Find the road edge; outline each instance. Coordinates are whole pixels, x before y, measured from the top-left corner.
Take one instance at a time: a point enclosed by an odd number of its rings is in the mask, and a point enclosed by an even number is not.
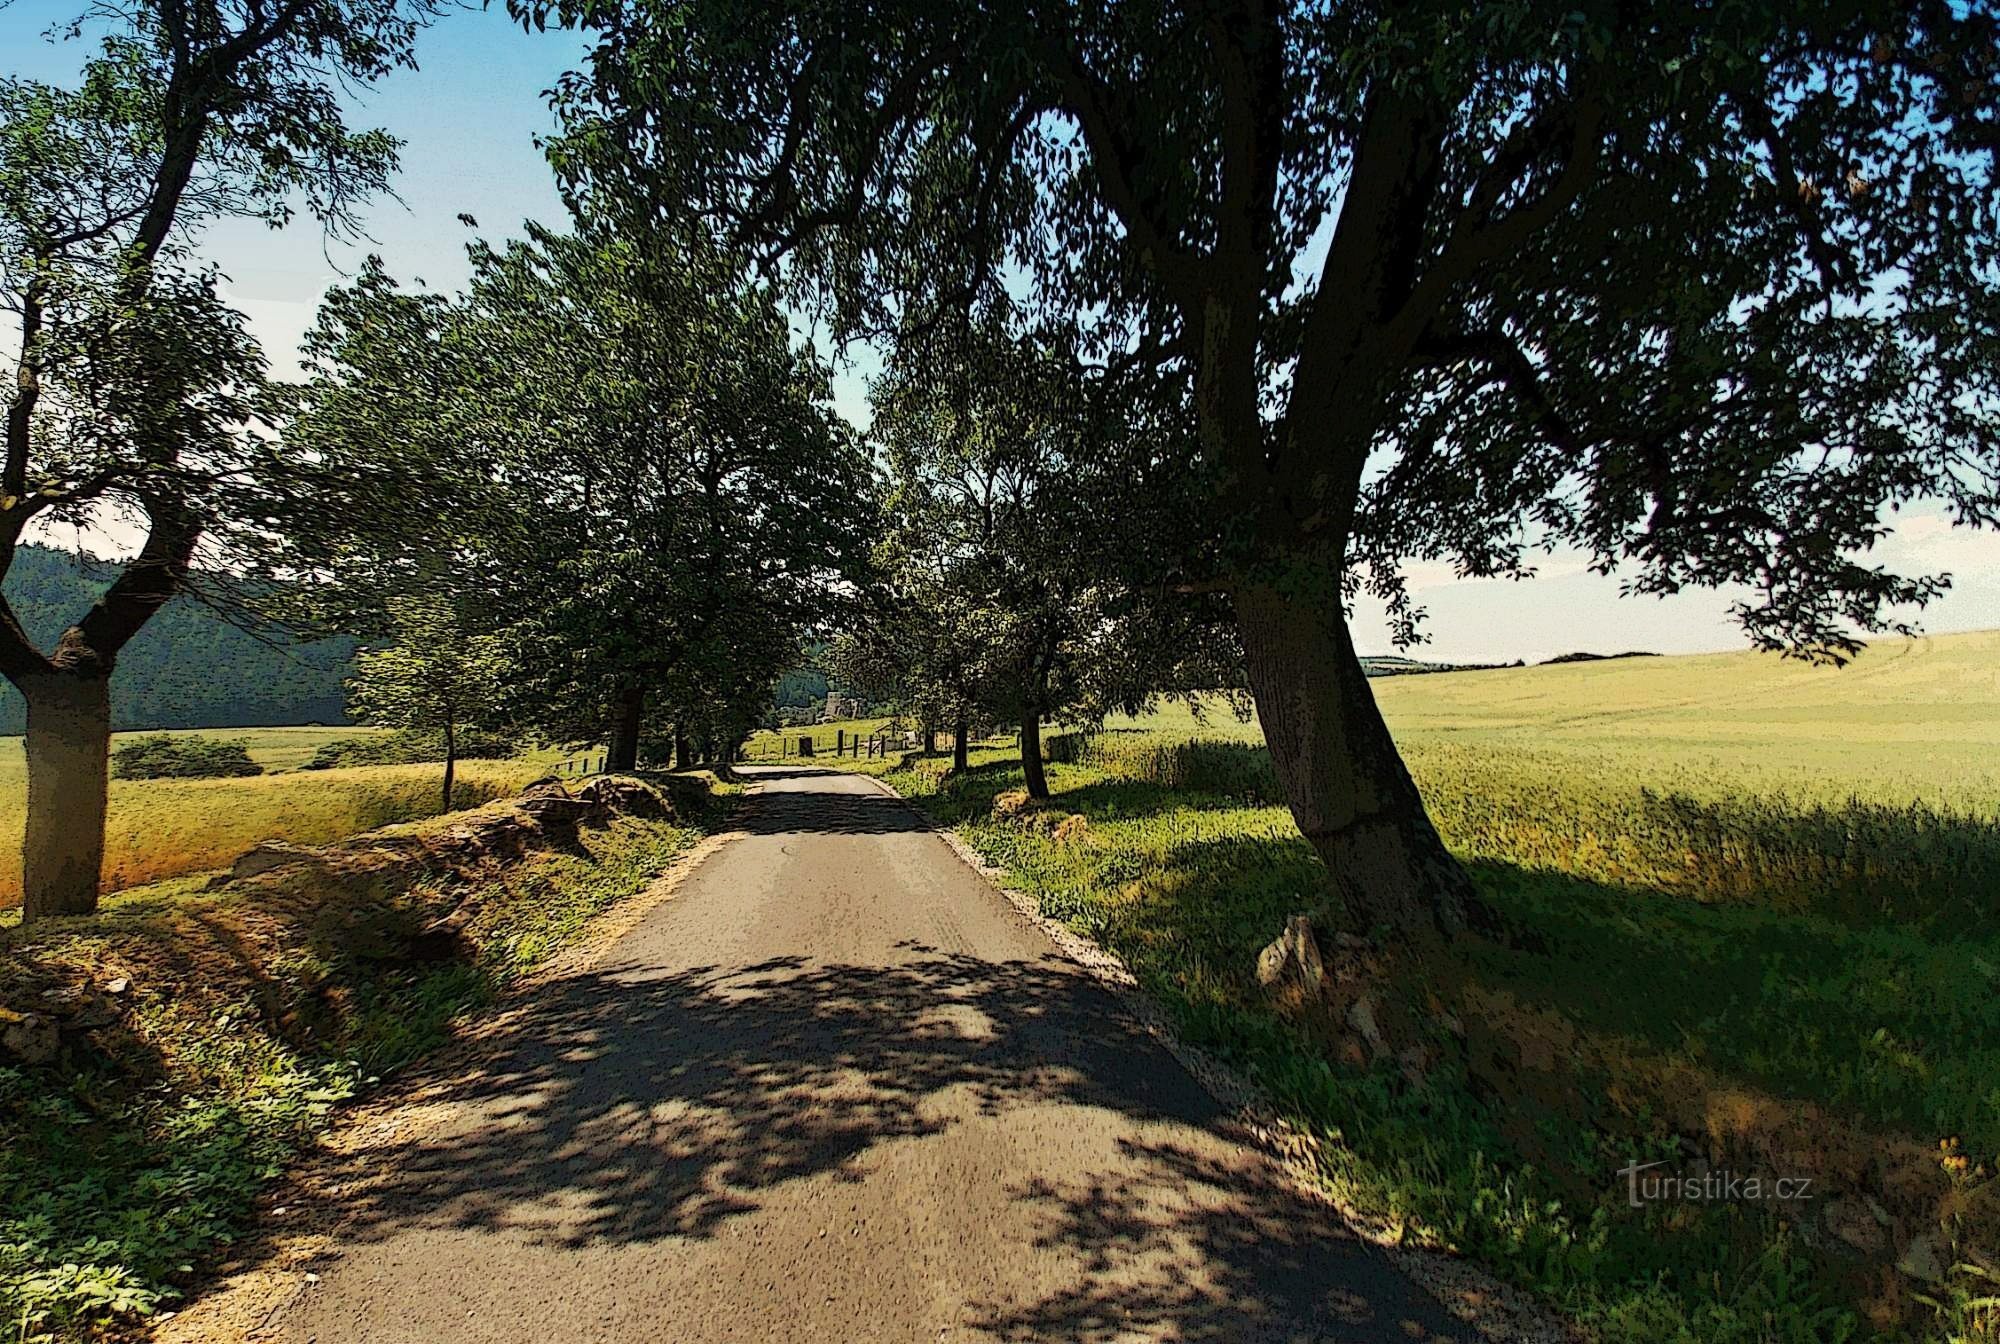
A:
[[[349,1109],[257,1197],[259,1215],[183,1307],[148,1319],[129,1337],[159,1344],[230,1344],[258,1339],[320,1278],[319,1269],[340,1258],[340,1237],[352,1217],[345,1209],[368,1182],[338,1179],[356,1151],[419,1142],[447,1118],[449,1107],[435,1100],[455,1075],[470,1066],[495,1035],[534,1009],[538,992],[557,980],[589,972],[649,914],[676,896],[684,883],[718,851],[743,834],[744,799],[738,798],[709,832],[672,858],[642,889],[594,914],[580,932],[549,959],[510,982],[490,1009],[456,1030],[449,1041]]]
[[[1353,1235],[1384,1250],[1398,1270],[1437,1300],[1442,1308],[1495,1344],[1590,1344],[1591,1334],[1575,1322],[1563,1320],[1531,1293],[1501,1281],[1474,1262],[1442,1250],[1405,1244],[1400,1226],[1369,1215],[1342,1200],[1319,1179],[1311,1163],[1321,1141],[1290,1123],[1260,1086],[1239,1071],[1183,1039],[1163,1008],[1149,996],[1118,954],[1043,913],[1032,897],[1010,885],[1005,870],[989,863],[959,832],[878,776],[841,771],[871,783],[912,810],[957,857],[1069,959],[1081,967],[1227,1111],[1226,1134],[1270,1158],[1299,1193],[1335,1211]]]

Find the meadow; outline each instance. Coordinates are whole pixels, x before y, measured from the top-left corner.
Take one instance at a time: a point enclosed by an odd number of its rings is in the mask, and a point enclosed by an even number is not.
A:
[[[774,761],[797,753],[797,742],[808,737],[813,741],[815,755],[831,756],[843,739],[850,742],[857,736],[865,737],[892,721],[884,717],[867,717],[789,728],[779,731],[759,730],[746,740],[743,751],[746,758],[753,761]]]
[[[187,731],[225,740],[242,740],[266,775],[238,779],[111,781],[103,888],[115,891],[225,866],[246,850],[267,839],[314,845],[379,826],[428,816],[438,812],[439,766],[426,764],[302,772],[298,769],[322,743],[371,732],[357,728],[287,727]],[[20,820],[25,811],[26,777],[20,737],[0,738],[0,909],[18,905],[20,897]],[[461,762],[454,792],[454,805],[468,808],[513,791],[547,768],[547,760],[539,756],[514,760]],[[127,739],[151,734],[117,734],[112,749]]]
[[[1467,944],[1453,969],[1476,1009],[1470,1038],[1504,1038],[1513,1062],[1497,1072],[1443,1070],[1411,1088],[1390,1069],[1339,1063],[1333,1031],[1274,1002],[1254,980],[1256,954],[1300,911],[1327,922],[1321,866],[1284,809],[1254,722],[1237,720],[1220,701],[1174,706],[1052,743],[1051,806],[1020,812],[1004,800],[1021,778],[1006,749],[987,748],[956,778],[935,758],[913,758],[888,780],[955,826],[1045,909],[1117,951],[1191,1038],[1255,1075],[1295,1122],[1319,1138],[1319,1173],[1345,1200],[1410,1237],[1453,1247],[1542,1292],[1612,1341],[1784,1342],[1881,1337],[1989,1341],[2000,1337],[1994,1241],[2000,1217],[2000,769],[2000,632],[1878,643],[1847,669],[1816,668],[1755,653],[1644,659],[1381,679],[1372,685],[1443,834],[1517,938]],[[1828,1165],[1822,1203],[1776,1213],[1744,1205],[1627,1209],[1616,1171],[1629,1162],[1688,1155],[1690,1136],[1744,1160]],[[1886,1268],[1914,1240],[1939,1263],[1930,1283]],[[1895,1202],[1881,1184],[1950,1188],[1944,1205]]]

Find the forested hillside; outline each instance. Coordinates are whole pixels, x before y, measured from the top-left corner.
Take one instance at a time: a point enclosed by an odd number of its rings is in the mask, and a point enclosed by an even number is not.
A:
[[[342,685],[355,644],[344,637],[305,645],[272,630],[253,634],[234,627],[192,596],[172,600],[120,653],[111,685],[114,730],[345,722]],[[43,649],[49,648],[64,627],[84,612],[109,581],[109,575],[89,557],[36,545],[19,549],[5,583],[5,594],[30,636]],[[0,681],[0,735],[23,732],[25,708],[19,694]]]

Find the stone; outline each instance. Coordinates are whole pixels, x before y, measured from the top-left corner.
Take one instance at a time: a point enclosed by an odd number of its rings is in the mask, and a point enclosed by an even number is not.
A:
[[[1887,1249],[1889,1239],[1884,1227],[1874,1216],[1871,1200],[1834,1199],[1827,1202],[1821,1212],[1821,1225],[1829,1235],[1852,1250],[1867,1256],[1877,1256]]]
[[[0,1012],[0,1050],[24,1064],[32,1066],[46,1064],[53,1060],[60,1051],[60,1032],[55,1020],[41,1014]]]
[[[1932,1284],[1943,1284],[1946,1280],[1946,1262],[1937,1245],[1936,1234],[1925,1233],[1916,1237],[1906,1246],[1897,1261],[1897,1269],[1908,1277]]]
[[[1259,982],[1269,991],[1289,980],[1295,982],[1301,990],[1310,995],[1317,995],[1325,988],[1326,972],[1311,919],[1305,915],[1297,915],[1288,920],[1283,932],[1259,954],[1256,971]]]

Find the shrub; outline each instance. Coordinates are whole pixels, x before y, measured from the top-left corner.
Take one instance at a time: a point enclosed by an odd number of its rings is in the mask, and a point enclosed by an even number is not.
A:
[[[442,737],[401,731],[336,740],[322,745],[300,769],[319,770],[365,766],[431,763],[444,760]],[[501,732],[463,731],[457,735],[457,759],[505,759],[519,754],[520,741]]]
[[[141,738],[117,749],[113,756],[112,769],[114,777],[134,780],[247,777],[263,774],[263,769],[250,758],[246,745],[240,740],[217,740],[200,737],[160,734]]]

